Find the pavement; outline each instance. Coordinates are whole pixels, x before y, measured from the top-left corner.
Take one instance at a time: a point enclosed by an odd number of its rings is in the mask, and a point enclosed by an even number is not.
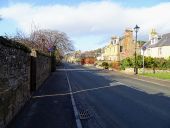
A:
[[[116,70],[113,71],[116,72],[120,74],[121,75],[128,77],[137,79],[147,81],[156,83],[162,85],[166,86],[170,86],[170,80],[158,79],[159,78],[149,77],[144,76],[137,74],[139,75],[127,74],[126,74]]]
[[[170,80],[165,80],[156,78],[143,76],[141,75],[137,75],[124,73],[118,70],[114,70],[113,68],[113,70],[109,70],[105,69],[105,73],[106,72],[109,74],[107,75],[112,75],[113,74],[114,76],[115,73],[120,75],[126,77],[134,79],[143,80],[141,81],[146,81],[162,85],[163,86],[170,86]],[[93,69],[94,70],[99,69],[94,66],[82,66],[88,70],[89,69]]]
[[[24,107],[21,111],[11,123],[8,127],[9,128],[76,128],[76,124],[73,110],[70,95],[56,95],[59,94],[64,94],[69,92],[69,88],[66,77],[65,72],[60,71],[56,71],[48,78],[38,91],[34,93],[34,94],[30,100]],[[63,66],[59,67],[57,68],[63,68]]]

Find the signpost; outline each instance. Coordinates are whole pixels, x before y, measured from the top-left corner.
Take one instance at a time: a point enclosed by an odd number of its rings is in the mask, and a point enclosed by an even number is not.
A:
[[[48,48],[49,53],[50,51],[50,55],[51,57],[51,53],[55,51],[55,46],[52,46]]]
[[[53,47],[49,47],[48,50],[49,52],[53,52],[54,50],[54,48]]]
[[[51,60],[51,71],[53,72],[57,69],[55,68],[56,66],[56,58],[55,54],[56,46],[52,45],[54,46],[49,47],[48,50],[50,52]]]

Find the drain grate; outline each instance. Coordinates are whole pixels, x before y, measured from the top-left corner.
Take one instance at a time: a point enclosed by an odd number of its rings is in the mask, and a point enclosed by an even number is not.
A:
[[[91,116],[90,112],[87,110],[83,110],[79,112],[79,116],[81,120],[89,119]]]

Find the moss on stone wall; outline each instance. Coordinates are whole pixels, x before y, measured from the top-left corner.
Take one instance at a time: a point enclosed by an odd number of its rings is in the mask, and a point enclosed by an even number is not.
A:
[[[36,50],[37,54],[48,57],[50,57],[50,54],[48,53],[46,53]]]
[[[0,43],[6,46],[11,47],[18,49],[20,49],[26,52],[31,53],[31,49],[23,44],[19,43],[15,41],[13,41],[9,39],[3,38],[5,37],[0,36]]]
[[[27,47],[22,44],[0,37],[0,128],[4,128],[11,120],[21,108],[23,106],[30,96],[30,91],[31,83],[30,85],[31,77],[36,77],[37,87],[38,88],[44,81],[49,75],[51,72],[51,57],[49,57],[49,54],[46,54],[41,52],[37,52],[37,54],[35,58],[36,60],[35,68],[36,72],[36,76],[31,75],[31,68],[33,67],[31,63],[31,53],[30,55],[31,50]]]

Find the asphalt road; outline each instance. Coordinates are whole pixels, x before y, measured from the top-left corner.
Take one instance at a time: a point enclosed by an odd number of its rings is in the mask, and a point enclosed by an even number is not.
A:
[[[83,128],[170,128],[170,97],[169,99],[170,92],[170,88],[166,86],[162,86],[156,83],[152,83],[131,78],[121,75],[115,72],[111,73],[107,71],[95,69],[87,69],[77,65],[65,64],[72,89],[78,111],[84,115],[80,116]]]
[[[77,119],[80,119],[83,128],[170,128],[170,87],[162,85],[152,82],[143,81],[128,77],[113,71],[101,70],[93,68],[89,69],[78,65],[69,64],[65,63],[65,64],[57,68],[56,72],[52,74],[36,93],[32,97],[22,110],[11,123],[7,128],[76,128],[76,120]],[[70,90],[70,86],[71,86],[74,99],[78,113],[75,118],[73,106],[71,101]]]

